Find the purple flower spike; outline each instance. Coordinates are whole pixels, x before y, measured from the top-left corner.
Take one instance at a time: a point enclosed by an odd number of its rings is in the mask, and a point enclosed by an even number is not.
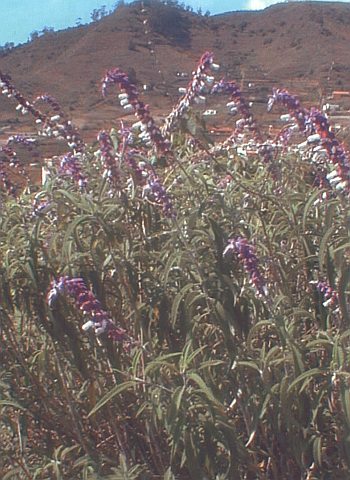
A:
[[[57,281],[52,282],[50,291],[47,296],[48,304],[51,308],[56,301],[59,295],[67,295],[73,299],[77,308],[83,312],[87,319],[82,328],[83,331],[93,330],[97,336],[105,333],[113,340],[131,345],[132,339],[125,330],[115,324],[105,310],[103,310],[101,303],[95,296],[92,291],[88,289],[82,278],[72,278],[64,276]]]
[[[106,96],[108,87],[115,84],[120,88],[122,92],[119,96],[120,103],[126,113],[134,113],[137,117],[140,124],[141,132],[139,136],[142,141],[148,146],[154,145],[159,152],[163,154],[168,154],[170,151],[170,142],[164,138],[160,130],[156,125],[150,113],[149,106],[145,104],[139,98],[138,90],[134,84],[132,84],[127,74],[118,68],[115,68],[107,71],[105,76],[102,80],[102,92],[103,96]]]
[[[56,98],[46,93],[45,93],[36,97],[36,98],[33,103],[34,104],[35,104],[40,101],[42,101],[48,104],[59,117],[64,116],[60,105]]]
[[[81,138],[79,133],[70,120],[65,120],[60,123],[61,115],[61,111],[58,112],[59,106],[56,100],[48,95],[47,94],[37,97],[37,100],[43,100],[49,103],[55,112],[54,116],[50,116],[42,112],[36,108],[35,103],[28,100],[15,88],[11,81],[11,76],[4,74],[0,71],[0,92],[10,98],[15,99],[18,103],[16,109],[20,111],[23,115],[29,113],[34,116],[37,124],[41,126],[41,135],[48,136],[52,136],[66,139],[69,147],[78,152],[82,152],[85,148],[85,144]]]
[[[145,170],[141,168],[140,163],[136,161],[134,154],[135,151],[133,149],[129,150],[126,150],[124,156],[126,162],[130,168],[133,173],[134,177],[134,178],[138,184],[141,184],[144,178],[144,174]],[[137,150],[136,153],[138,153]]]
[[[101,131],[98,136],[98,140],[100,144],[101,158],[104,165],[105,170],[105,174],[109,182],[115,185],[119,185],[120,181],[120,171],[117,158],[111,138],[105,131]]]
[[[337,167],[326,177],[333,188],[344,192],[349,195],[350,193],[350,159],[349,152],[346,151],[342,145],[336,138],[335,134],[332,130],[327,118],[320,112],[316,109],[311,109],[310,114],[310,118],[314,126],[315,130],[320,137],[320,142],[327,152],[329,160]]]
[[[2,183],[8,194],[12,196],[16,196],[16,187],[12,182],[9,177],[8,167],[13,167],[18,168],[19,165],[16,152],[12,150],[12,148],[7,145],[2,146],[4,147],[0,147],[0,180]]]
[[[260,143],[263,141],[262,136],[252,113],[249,103],[244,98],[240,89],[234,81],[229,81],[222,79],[213,85],[210,92],[211,94],[222,93],[230,94],[231,96],[230,100],[226,105],[230,114],[234,115],[238,114],[242,115],[240,119],[236,121],[236,126],[233,132],[228,139],[224,142],[224,146],[226,146],[236,142],[240,138],[242,138],[244,131],[247,130],[253,134],[255,142]]]
[[[259,263],[258,259],[255,254],[254,249],[248,242],[246,238],[240,237],[235,238],[230,240],[223,253],[223,257],[230,252],[234,254],[240,261],[243,265],[250,278],[251,283],[252,283],[259,295],[264,297],[268,294],[265,280],[259,270]]]
[[[169,218],[176,218],[176,213],[173,206],[172,202],[169,196],[164,187],[155,173],[151,173],[148,178],[148,184],[144,188],[144,192],[145,196],[150,196],[155,203],[162,206],[164,215]]]
[[[8,138],[7,145],[14,144],[19,144],[24,146],[31,150],[33,146],[36,142],[36,139],[34,138],[29,137],[21,135],[12,135]]]
[[[294,117],[297,122],[299,128],[302,132],[310,134],[314,132],[309,131],[309,114],[308,110],[302,107],[298,97],[289,93],[286,89],[278,89],[274,88],[272,94],[269,99],[268,106],[268,111],[270,111],[275,103],[280,103],[287,108],[290,114]]]
[[[205,103],[205,93],[210,90],[209,86],[213,83],[214,77],[211,75],[212,71],[218,70],[219,66],[213,62],[213,54],[210,52],[205,52],[202,56],[193,74],[193,76],[179,101],[165,120],[164,126],[162,128],[163,135],[167,135],[171,133],[178,121],[190,107],[194,103],[200,104]]]
[[[336,138],[335,134],[332,130],[327,117],[317,109],[313,108],[309,110],[302,107],[297,97],[291,94],[286,90],[274,89],[272,95],[269,100],[268,109],[270,110],[276,101],[288,108],[290,114],[296,121],[300,131],[308,136],[306,145],[310,145],[314,143],[319,143],[325,150],[329,159],[336,168],[323,180],[320,183],[321,187],[328,186],[327,180],[332,187],[349,195],[350,193],[350,155]]]
[[[81,165],[80,158],[76,155],[71,154],[73,153],[69,153],[61,157],[60,156],[59,174],[67,175],[73,178],[73,180],[77,183],[80,188],[84,188],[87,184],[87,180],[86,176],[82,173],[81,169]]]
[[[338,293],[325,281],[321,281],[321,280],[317,282],[316,283],[315,281],[317,290],[321,293],[324,299],[323,306],[326,307],[330,307],[330,308],[335,310],[336,312],[338,309]]]

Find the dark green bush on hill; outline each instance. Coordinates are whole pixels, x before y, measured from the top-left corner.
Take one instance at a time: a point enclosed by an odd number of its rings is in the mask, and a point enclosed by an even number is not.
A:
[[[191,23],[184,12],[184,11],[177,7],[166,5],[160,3],[154,4],[153,1],[151,5],[152,7],[150,17],[150,26],[154,32],[166,38],[172,44],[183,48],[190,47],[191,41],[190,27]]]

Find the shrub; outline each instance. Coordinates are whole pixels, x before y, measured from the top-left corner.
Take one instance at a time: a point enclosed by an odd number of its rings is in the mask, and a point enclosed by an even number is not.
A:
[[[172,44],[184,47],[189,47],[191,42],[190,27],[190,23],[186,16],[180,9],[174,6],[165,5],[161,4],[153,5],[153,6],[149,22],[149,24],[154,32],[161,35],[169,40]]]
[[[98,133],[97,145],[85,145],[55,99],[46,94],[31,102],[15,89],[8,76],[0,74],[2,90],[39,121],[40,131],[69,143],[69,153],[53,160],[48,180],[36,194],[16,190],[8,169],[24,168],[17,153],[33,147],[33,140],[19,136],[13,137],[1,149],[1,177],[8,192],[3,191],[0,224],[0,293],[1,297],[0,364],[0,471],[3,478],[115,478],[166,479],[343,478],[349,477],[349,271],[348,203],[349,199],[349,156],[320,111],[304,108],[296,97],[283,90],[274,90],[268,104],[270,110],[275,102],[289,112],[289,123],[272,137],[263,133],[235,82],[215,81],[212,54],[204,54],[188,87],[162,126],[158,127],[128,76],[117,68],[107,71],[103,79],[103,93],[117,85],[122,109],[136,113],[137,123]],[[228,110],[239,117],[228,139],[212,147],[203,126],[189,109],[208,95],[229,94]],[[38,101],[47,103],[48,115],[37,109]]]

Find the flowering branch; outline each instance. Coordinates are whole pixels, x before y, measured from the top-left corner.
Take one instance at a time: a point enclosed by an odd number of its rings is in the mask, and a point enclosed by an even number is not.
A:
[[[79,156],[81,154],[76,154],[74,155],[70,152],[60,157],[60,163],[58,171],[59,174],[67,175],[73,178],[73,180],[77,183],[80,188],[86,187],[87,183],[87,178],[83,173],[81,167],[81,162]]]
[[[273,92],[269,99],[267,109],[269,111],[271,111],[274,104],[276,103],[280,103],[287,108],[291,116],[294,117],[298,125],[300,131],[304,133],[313,133],[310,129],[309,115],[309,111],[301,106],[300,101],[297,96],[291,94],[285,89],[279,89],[273,88]]]
[[[171,200],[169,196],[164,187],[160,181],[159,177],[153,172],[148,175],[148,180],[147,184],[144,188],[143,192],[146,197],[151,197],[153,201],[157,204],[162,206],[164,215],[169,218],[175,218],[176,214]]]
[[[139,98],[138,90],[134,84],[132,84],[127,74],[118,68],[113,68],[115,69],[108,70],[102,80],[102,92],[103,96],[106,96],[108,87],[111,85],[117,84],[122,92],[119,96],[120,103],[126,113],[130,113],[134,112],[138,119],[141,132],[139,136],[142,141],[148,146],[154,145],[159,152],[163,154],[168,154],[170,151],[170,142],[164,138],[160,130],[156,125],[150,113],[149,106],[145,104]]]
[[[109,134],[105,131],[101,131],[98,135],[98,140],[100,144],[101,159],[104,165],[105,171],[105,175],[109,182],[117,186],[120,182],[120,170],[118,165],[117,158],[113,143],[111,138]]]
[[[64,116],[64,114],[59,103],[56,98],[47,93],[45,93],[36,97],[36,98],[33,103],[34,105],[40,101],[42,101],[46,103],[51,106],[51,107],[58,117]],[[57,118],[58,121],[61,118]]]
[[[50,291],[47,296],[48,304],[52,308],[59,295],[67,295],[73,299],[77,308],[89,319],[82,326],[83,331],[93,330],[97,336],[107,333],[109,337],[118,342],[126,342],[130,343],[131,338],[124,329],[115,325],[106,311],[102,307],[101,303],[87,287],[82,278],[72,278],[64,276],[57,281],[52,282]]]
[[[329,307],[336,310],[338,309],[338,300],[339,302],[338,293],[325,281],[320,280],[317,282],[312,282],[316,284],[316,288],[324,298],[323,305],[325,307]]]
[[[0,177],[5,188],[10,195],[15,195],[16,189],[14,185],[9,178],[7,170],[7,166],[16,168],[22,176],[25,174],[25,170],[19,163],[16,151],[13,149],[12,145],[15,144],[23,145],[25,147],[29,150],[32,150],[33,144],[35,143],[35,139],[27,137],[20,135],[13,135],[8,138],[7,143],[0,148],[0,153],[3,154],[0,158]]]
[[[226,256],[229,252],[234,254],[242,263],[244,268],[248,274],[251,282],[259,295],[265,297],[267,294],[267,288],[265,280],[262,275],[259,269],[259,262],[257,256],[255,255],[254,248],[248,242],[246,238],[242,237],[237,237],[230,240],[223,253],[223,256]]]
[[[61,137],[67,140],[68,146],[78,152],[82,152],[86,147],[77,130],[69,120],[65,120],[61,123],[59,123],[61,116],[57,114],[53,116],[46,115],[35,107],[35,102],[33,103],[28,100],[12,85],[10,76],[3,74],[0,70],[0,84],[1,92],[9,98],[15,98],[18,103],[17,110],[20,110],[22,114],[32,113],[38,125],[42,125],[41,135],[48,136]],[[54,109],[59,107],[57,101],[46,94],[38,97],[36,100],[40,99],[48,102]]]
[[[270,110],[275,102],[279,102],[288,108],[289,112],[295,119],[301,132],[308,135],[306,143],[301,145],[304,149],[309,145],[320,145],[323,150],[336,168],[335,170],[328,174],[326,179],[321,178],[320,185],[327,186],[327,180],[331,186],[350,195],[350,161],[349,154],[336,138],[335,134],[332,130],[327,117],[317,109],[313,108],[309,110],[302,107],[297,97],[290,94],[285,90],[274,89],[269,101],[268,108]],[[319,157],[319,153],[316,149],[316,161]]]
[[[331,129],[328,119],[320,112],[316,109],[311,109],[310,116],[317,134],[319,135],[321,144],[326,151],[330,160],[337,167],[327,177],[331,185],[337,189],[343,191],[349,195],[350,193],[350,164],[349,151],[348,153],[336,138],[335,134]]]
[[[162,128],[163,135],[168,135],[174,128],[179,119],[180,119],[189,108],[192,103],[205,103],[205,98],[203,95],[207,89],[214,81],[214,77],[210,75],[211,72],[219,70],[219,65],[213,63],[213,54],[209,52],[205,52],[200,59],[196,69],[193,73],[193,76],[179,101],[165,120],[164,126]]]
[[[231,136],[225,141],[224,145],[237,142],[235,141],[242,136],[245,129],[248,129],[249,132],[253,133],[255,142],[260,144],[263,140],[262,137],[250,108],[249,104],[245,99],[240,89],[234,81],[227,81],[222,79],[212,86],[211,94],[220,93],[227,93],[231,95],[230,101],[227,104],[230,114],[234,115],[238,113],[242,116],[236,123],[236,127]]]

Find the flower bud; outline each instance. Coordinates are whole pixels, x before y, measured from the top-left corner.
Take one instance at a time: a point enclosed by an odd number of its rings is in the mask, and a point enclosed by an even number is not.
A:
[[[284,114],[280,116],[280,120],[284,122],[288,122],[292,120],[292,118],[290,114]]]
[[[307,137],[307,143],[314,143],[319,142],[321,138],[319,134],[316,133],[316,134],[311,135]]]
[[[201,95],[198,95],[194,97],[194,100],[196,104],[205,104],[206,100],[206,98],[205,97]]]
[[[124,106],[123,109],[124,109],[126,113],[130,113],[134,112],[134,107],[130,104],[128,104]]]
[[[128,105],[129,103],[129,99],[127,98],[123,99],[120,100],[120,105],[123,106]]]
[[[88,321],[82,325],[82,330],[84,331],[88,331],[90,329],[94,326],[94,322],[91,320]]]

